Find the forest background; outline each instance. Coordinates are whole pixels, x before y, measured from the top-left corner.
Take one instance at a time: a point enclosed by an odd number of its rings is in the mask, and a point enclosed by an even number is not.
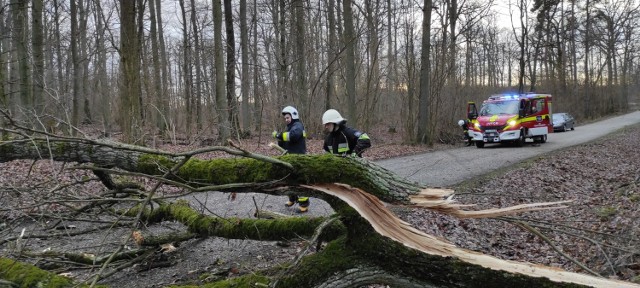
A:
[[[640,15],[638,0],[592,0],[566,1],[516,0],[505,2],[471,0],[379,1],[327,0],[323,1],[277,0],[201,1],[191,0],[80,1],[0,0],[0,92],[0,109],[31,127],[58,133],[76,134],[81,124],[95,124],[105,137],[117,135],[125,142],[146,145],[160,139],[192,143],[222,143],[229,138],[242,138],[281,128],[280,110],[287,105],[297,106],[311,138],[319,136],[321,115],[327,108],[337,108],[351,124],[365,131],[380,129],[398,133],[404,143],[426,143],[456,139],[455,121],[465,116],[466,101],[480,101],[492,93],[534,91],[554,94],[554,111],[567,111],[584,120],[624,111],[637,95],[640,76],[638,31]]]
[[[28,134],[36,130],[82,137],[89,126],[103,137],[154,147],[160,142],[203,145],[226,144],[225,140],[265,135],[283,126],[280,111],[286,104],[298,107],[312,142],[320,137],[320,117],[327,108],[336,108],[357,128],[369,132],[373,140],[395,137],[404,142],[430,144],[459,140],[461,130],[454,124],[464,116],[467,101],[480,101],[493,93],[534,91],[554,94],[553,110],[573,113],[580,122],[626,111],[637,101],[640,76],[638,30],[640,17],[639,0],[517,1],[502,3],[481,0],[405,1],[304,0],[202,1],[123,0],[117,1],[79,0],[0,0],[0,133]],[[26,175],[13,167],[2,171]],[[59,152],[63,149],[44,149],[40,151]],[[86,189],[90,193],[100,193],[100,189]]]

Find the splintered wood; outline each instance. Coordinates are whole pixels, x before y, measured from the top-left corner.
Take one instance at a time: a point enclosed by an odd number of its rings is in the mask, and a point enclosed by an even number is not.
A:
[[[598,287],[631,287],[640,288],[638,284],[608,279],[566,271],[556,268],[524,262],[509,261],[458,247],[453,244],[418,230],[399,218],[386,208],[383,202],[376,197],[361,190],[344,184],[332,183],[334,184],[303,185],[303,187],[325,193],[339,198],[355,209],[361,216],[367,220],[378,233],[411,248],[433,255],[445,257],[454,257],[467,263],[477,265],[494,270],[520,274],[536,277],[544,277],[556,282],[574,283],[587,286]],[[540,207],[560,204],[565,202],[544,203],[527,205],[520,205],[509,208],[484,210],[485,211],[468,211],[464,213],[456,208],[462,207],[452,203],[451,196],[443,200],[441,198],[453,195],[446,189],[426,189],[416,198],[415,206],[432,207],[438,207],[453,214],[470,215],[488,217],[552,208],[553,207]],[[428,203],[430,198],[439,205],[421,205]]]
[[[452,215],[461,218],[489,218],[510,215],[525,212],[565,208],[568,206],[561,206],[561,205],[572,201],[545,202],[539,203],[524,204],[502,208],[495,208],[475,211],[461,210],[460,208],[475,206],[469,205],[457,204],[453,198],[453,190],[440,188],[425,188],[416,195],[408,196],[413,204],[416,204],[411,207],[422,208],[427,208],[438,212]]]

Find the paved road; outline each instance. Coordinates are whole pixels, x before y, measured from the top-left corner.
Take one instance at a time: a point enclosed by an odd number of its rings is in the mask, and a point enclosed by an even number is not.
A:
[[[482,149],[471,147],[466,147],[377,161],[376,163],[411,180],[419,182],[431,187],[443,187],[452,186],[463,181],[488,172],[486,168],[490,166],[492,170],[508,166],[525,159],[563,148],[588,142],[605,136],[626,126],[640,123],[640,111],[639,111],[581,126],[577,126],[575,130],[561,133],[553,133],[549,135],[547,143],[539,145],[527,142],[523,148],[505,146],[496,144],[488,144]]]

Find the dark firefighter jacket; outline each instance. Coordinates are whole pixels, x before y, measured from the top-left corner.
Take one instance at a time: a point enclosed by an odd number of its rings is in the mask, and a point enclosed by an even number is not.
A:
[[[304,126],[299,119],[293,119],[291,123],[287,125],[285,132],[280,134],[278,138],[278,145],[288,151],[288,153],[295,154],[306,154],[306,134],[304,130]]]
[[[325,139],[323,147],[325,151],[342,156],[349,155],[354,153],[361,157],[364,150],[370,147],[371,145],[370,139],[367,134],[346,126],[346,122],[344,121],[338,124],[338,128],[328,134]]]

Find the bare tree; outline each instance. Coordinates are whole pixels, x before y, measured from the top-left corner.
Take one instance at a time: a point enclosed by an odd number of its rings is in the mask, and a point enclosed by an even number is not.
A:
[[[97,98],[96,102],[103,108],[96,112],[100,113],[103,126],[103,135],[107,137],[110,136],[111,130],[111,123],[112,119],[111,112],[111,93],[109,93],[109,80],[107,74],[107,47],[105,34],[107,33],[106,20],[104,16],[104,12],[100,1],[93,1],[94,6],[94,18],[96,25],[96,33],[95,37],[96,47],[96,54],[95,68],[96,80],[94,85]]]
[[[351,120],[356,126],[358,123],[356,101],[357,97],[356,84],[356,70],[355,55],[357,38],[356,38],[353,21],[352,0],[343,0],[344,33],[342,38],[344,47],[346,47],[344,61],[346,70],[345,75],[346,94],[347,106],[346,118]]]
[[[307,79],[308,75],[307,68],[306,41],[307,36],[305,26],[305,4],[308,1],[299,0],[295,0],[292,2],[293,8],[293,13],[292,18],[295,26],[294,30],[295,48],[295,52],[294,56],[295,62],[296,77],[295,86],[296,96],[294,100],[301,109],[300,113],[303,115],[309,115],[309,111],[307,111],[309,95],[308,97]]]
[[[238,109],[239,109],[235,93],[235,67],[237,62],[235,55],[235,38],[233,20],[233,9],[231,4],[231,0],[224,0],[224,14],[226,33],[226,56],[227,60],[226,65],[226,86],[227,108],[231,132],[234,136],[239,130]]]
[[[139,98],[140,82],[139,42],[136,26],[136,9],[141,8],[137,6],[137,1],[120,0],[121,13],[120,18],[121,22],[120,33],[121,38],[120,55],[121,84],[120,91],[120,114],[119,121],[123,134],[124,141],[128,143],[132,143],[140,141],[140,137],[141,121],[140,116],[141,110]]]
[[[328,18],[327,22],[328,28],[329,45],[327,51],[328,55],[327,56],[328,60],[327,71],[326,90],[325,95],[325,103],[324,110],[327,110],[331,108],[331,102],[335,95],[335,71],[337,66],[335,63],[339,55],[337,48],[338,44],[336,28],[336,23],[335,8],[336,10],[335,0],[329,0],[327,7],[328,9]]]
[[[529,48],[529,28],[527,18],[528,13],[527,4],[527,0],[517,0],[519,1],[516,5],[519,12],[519,25],[520,31],[519,35],[516,31],[516,27],[513,23],[513,18],[512,21],[512,30],[519,48],[518,65],[518,93],[524,93],[525,79],[526,69],[526,64],[528,61],[528,56],[527,51]],[[511,9],[510,10],[510,14],[513,16]]]
[[[242,99],[241,105],[242,135],[251,135],[250,126],[252,119],[249,107],[251,82],[249,75],[249,44],[248,39],[247,10],[247,0],[240,0],[240,13],[239,17],[240,25],[240,33],[241,41],[240,45],[241,61],[241,75],[240,79],[241,87],[241,95]]]
[[[80,62],[79,47],[79,28],[78,17],[79,9],[76,0],[71,0],[70,4],[71,28],[71,57],[73,73],[72,81],[73,85],[72,108],[72,113],[71,124],[74,128],[79,126],[80,108],[80,97],[84,97],[81,95],[82,79],[82,66]],[[70,129],[71,135],[75,135],[76,131],[75,129]],[[130,55],[131,59],[127,59],[131,61],[138,55]],[[129,36],[133,37],[134,33]],[[134,97],[133,93],[130,97]],[[133,24],[135,28],[135,23],[133,23]],[[124,47],[124,40],[123,45]]]
[[[432,145],[434,140],[431,137],[433,131],[430,129],[431,125],[430,120],[431,96],[431,68],[430,61],[431,46],[430,42],[431,34],[431,15],[433,6],[431,0],[424,0],[423,7],[422,40],[420,79],[420,84],[418,110],[418,128],[416,137],[417,142]]]
[[[219,0],[212,0],[213,6],[214,38],[214,50],[215,80],[216,94],[215,92],[218,123],[218,139],[219,143],[225,143],[231,134],[230,120],[229,122],[230,113],[228,109],[229,105],[225,93],[225,74],[223,54],[222,31],[222,5]]]
[[[41,114],[45,105],[44,100],[43,89],[45,84],[44,69],[44,37],[43,16],[43,0],[33,0],[31,12],[32,16],[32,39],[31,37],[33,54],[33,83],[32,88],[35,107],[34,107],[38,114]]]
[[[30,32],[28,24],[28,0],[11,0],[10,5],[12,24],[12,37],[13,49],[12,63],[11,76],[10,83],[12,83],[10,91],[10,95],[15,95],[18,97],[16,102],[19,103],[16,107],[21,107],[28,113],[33,107],[32,90],[30,87],[31,77],[30,60],[28,52],[29,50],[29,38]]]
[[[191,134],[192,126],[192,121],[194,106],[193,94],[192,90],[193,84],[193,80],[191,54],[192,51],[189,39],[189,33],[186,9],[184,0],[179,1],[183,21],[182,24],[182,48],[183,56],[182,71],[184,79],[184,92],[186,119],[186,131]]]
[[[164,115],[164,111],[163,98],[167,96],[164,94],[163,89],[161,64],[162,62],[160,55],[158,29],[162,29],[162,23],[159,23],[157,19],[158,14],[156,11],[156,1],[152,0],[148,2],[149,4],[149,36],[151,44],[151,51],[153,90],[151,94],[152,102],[155,107],[152,112],[154,125],[162,134],[167,127],[166,119],[166,115]],[[162,7],[157,7],[159,10]]]
[[[193,43],[194,65],[193,69],[195,70],[195,96],[193,100],[196,117],[196,126],[199,131],[202,127],[202,114],[201,110],[202,104],[202,81],[201,76],[202,66],[200,58],[201,50],[200,45],[199,30],[197,22],[196,5],[195,0],[191,0],[191,27],[193,31]]]
[[[160,65],[162,73],[162,89],[160,97],[159,105],[158,107],[164,116],[168,123],[167,124],[171,127],[175,127],[175,124],[172,124],[172,115],[171,110],[169,106],[170,90],[169,92],[170,81],[170,77],[169,73],[168,68],[169,63],[166,50],[163,24],[161,0],[155,0],[156,15],[157,15],[156,19],[158,24],[157,33],[158,31],[158,43],[160,51]]]

